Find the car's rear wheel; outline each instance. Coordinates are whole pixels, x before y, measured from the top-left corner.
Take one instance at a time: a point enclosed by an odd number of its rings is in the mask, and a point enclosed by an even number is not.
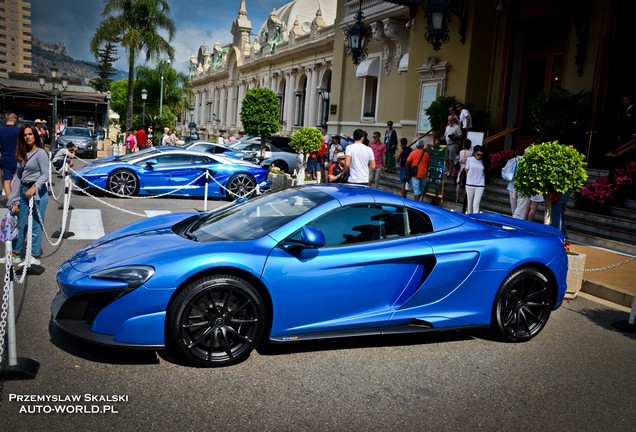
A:
[[[285,173],[289,173],[289,168],[288,164],[284,161],[280,160],[277,160],[272,162],[272,166],[274,166],[278,168]]]
[[[168,345],[176,353],[196,365],[206,367],[226,366],[245,360],[257,344],[263,333],[265,326],[265,309],[258,293],[254,288],[242,279],[229,275],[218,275],[203,278],[187,286],[168,307]]]
[[[230,178],[227,184],[227,199],[233,200],[238,198],[249,197],[253,194],[256,184],[255,180],[251,176],[244,174],[237,174]]]
[[[525,267],[516,270],[508,276],[501,286],[497,295],[493,309],[493,328],[499,337],[506,341],[517,342],[527,341],[538,334],[545,326],[550,316],[554,301],[552,288],[546,276],[534,268]]]
[[[119,195],[128,196],[133,196],[139,191],[139,182],[137,177],[132,172],[125,170],[116,170],[108,177],[107,186],[108,191]]]

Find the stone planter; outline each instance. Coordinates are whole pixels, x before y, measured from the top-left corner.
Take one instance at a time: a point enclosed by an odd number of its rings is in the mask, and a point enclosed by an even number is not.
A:
[[[270,173],[267,178],[273,182],[271,187],[272,191],[277,191],[289,187],[293,185],[293,179],[287,174],[274,174]]]
[[[567,290],[565,296],[566,299],[573,299],[577,297],[578,293],[582,286],[583,280],[583,271],[585,267],[586,254],[572,252],[568,254]]]

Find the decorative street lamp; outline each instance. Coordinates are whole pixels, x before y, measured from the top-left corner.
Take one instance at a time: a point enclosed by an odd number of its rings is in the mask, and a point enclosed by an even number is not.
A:
[[[55,82],[57,77],[58,69],[53,66],[50,70],[52,80],[51,95],[53,99],[52,112],[52,124],[56,124],[57,120],[57,100],[61,92],[59,88],[56,87]],[[39,75],[38,79],[40,87],[43,89],[46,83],[46,79],[43,75]],[[68,86],[68,80],[66,76],[61,79],[62,90],[66,90]]]
[[[162,117],[163,107],[163,97],[164,77],[164,73],[163,62],[161,62],[161,73],[160,94],[160,117]],[[166,62],[168,66],[169,67],[171,63],[170,59],[167,59]]]
[[[109,110],[110,112],[109,106],[110,100],[112,96],[112,95],[111,90],[107,91],[105,95],[106,101],[106,117],[104,123],[106,131],[106,138],[109,138]]]
[[[385,0],[386,2],[407,6],[410,12],[410,19],[407,23],[407,28],[410,29],[414,23],[417,8],[424,5],[426,11],[427,23],[425,38],[432,46],[436,52],[440,49],[442,43],[446,43],[450,41],[449,30],[449,23],[452,16],[455,16],[459,22],[459,32],[461,43],[464,44],[466,37],[467,15],[467,0]],[[500,0],[496,8],[497,11],[503,6],[503,2]]]
[[[356,20],[354,24],[345,31],[346,47],[346,55],[352,57],[353,62],[356,66],[367,57],[367,42],[371,33],[371,29],[363,22],[364,14],[362,11],[362,0],[359,0],[359,9],[355,17]]]
[[[141,93],[141,97],[143,102],[143,107],[142,124],[145,125],[145,104],[147,99],[148,93],[146,89],[142,89]]]
[[[441,43],[448,43],[450,39],[448,29],[448,25],[450,10],[450,6],[447,0],[428,0],[426,11],[427,13],[427,28],[425,38],[432,45],[434,50],[437,51],[441,48]]]
[[[193,116],[195,111],[195,107],[193,103],[189,108],[190,119],[190,123],[193,123]]]

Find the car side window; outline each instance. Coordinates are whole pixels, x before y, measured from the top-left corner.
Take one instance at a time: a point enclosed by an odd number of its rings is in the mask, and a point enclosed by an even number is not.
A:
[[[180,154],[166,154],[156,157],[155,159],[157,162],[156,166],[162,167],[189,164],[192,162],[192,158],[190,155]],[[145,164],[145,161],[143,161],[138,164]]]
[[[427,214],[416,211],[412,209],[407,209],[407,224],[407,235],[411,235],[424,234],[433,232],[433,226],[430,218]]]
[[[311,222],[309,225],[323,232],[325,236],[325,246],[329,247],[375,241],[380,241],[404,237],[408,234],[406,229],[408,221],[406,209],[402,206],[370,204],[346,206],[336,209]],[[300,233],[296,232],[291,238],[291,242],[300,242]]]

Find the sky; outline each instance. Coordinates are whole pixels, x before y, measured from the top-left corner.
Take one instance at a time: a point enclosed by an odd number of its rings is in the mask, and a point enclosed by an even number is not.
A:
[[[175,49],[174,67],[182,72],[187,72],[190,56],[197,53],[199,47],[204,44],[211,48],[216,41],[226,44],[232,41],[231,28],[233,21],[237,18],[241,0],[168,0],[171,10],[171,16],[176,25],[176,33],[172,44]],[[33,36],[47,43],[64,42],[67,52],[72,59],[95,61],[89,50],[90,41],[102,18],[104,4],[103,0],[31,0],[32,28]],[[289,0],[246,0],[247,15],[254,32],[258,31],[273,9],[286,4]],[[113,65],[118,69],[128,71],[124,50],[120,49],[118,53],[120,60]],[[146,56],[138,58],[137,63],[142,65]]]

